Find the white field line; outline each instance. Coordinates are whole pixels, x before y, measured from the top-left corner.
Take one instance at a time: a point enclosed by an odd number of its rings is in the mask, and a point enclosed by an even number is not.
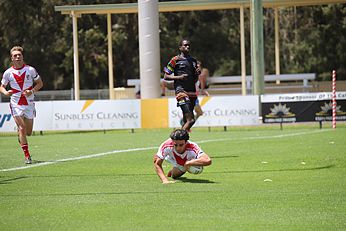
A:
[[[151,150],[159,148],[157,147],[145,147],[141,148],[137,148],[120,150],[115,150],[107,152],[100,153],[81,156],[61,159],[60,160],[50,161],[23,166],[10,168],[6,169],[0,169],[0,172],[5,172],[21,170],[36,167],[55,164],[63,162],[67,162],[77,160],[93,158],[109,155],[118,153],[122,153],[140,151]],[[252,137],[232,138],[215,139],[196,141],[196,143],[204,143],[213,142],[243,140],[250,140],[263,139],[282,138],[286,137],[303,135],[317,133],[325,131],[329,131],[331,129],[325,129],[321,130],[317,130],[308,132],[303,132],[288,134],[277,135],[271,136],[256,136]]]

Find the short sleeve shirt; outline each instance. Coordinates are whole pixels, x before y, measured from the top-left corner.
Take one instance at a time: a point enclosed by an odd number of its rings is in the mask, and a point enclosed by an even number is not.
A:
[[[174,74],[174,75],[178,75],[187,74],[187,78],[180,80],[174,80],[174,88],[177,90],[179,87],[188,92],[196,92],[196,88],[195,85],[198,79],[198,75],[196,71],[197,65],[197,61],[193,57],[189,56],[184,57],[179,55],[178,56],[174,56],[168,63],[166,67],[164,67],[164,72],[169,75]]]
[[[2,84],[6,86],[9,84],[13,93],[11,97],[11,102],[10,100],[11,105],[28,105],[33,103],[34,101],[34,93],[29,96],[24,96],[22,93],[26,90],[30,90],[33,88],[34,82],[40,78],[39,74],[37,73],[36,69],[31,66],[25,64],[22,68],[18,69],[17,69],[13,67],[8,68],[4,73],[2,78],[1,83]]]
[[[196,159],[197,159],[203,154],[204,154],[203,150],[195,143],[190,141],[187,141],[186,148],[185,152],[181,154],[175,151],[173,140],[169,139],[164,142],[160,146],[156,155],[161,159],[166,159],[167,157],[171,159],[174,159],[178,165],[184,166],[185,162],[189,160]]]

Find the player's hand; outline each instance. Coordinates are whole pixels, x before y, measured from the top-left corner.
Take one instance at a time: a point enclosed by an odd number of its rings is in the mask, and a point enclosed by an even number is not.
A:
[[[210,96],[209,92],[208,91],[203,89],[202,91],[201,89],[201,94],[203,95]]]
[[[198,66],[196,69],[196,74],[199,75],[201,74],[201,70]]]
[[[33,93],[33,91],[31,90],[25,90],[23,93],[23,95],[28,96],[32,95]]]
[[[162,184],[167,184],[176,183],[176,181],[172,181],[168,180],[167,181],[163,181]]]
[[[184,79],[189,76],[187,74],[183,74],[181,75],[180,75],[179,79]]]
[[[184,165],[184,168],[186,172],[188,169],[191,165],[191,159],[190,161],[186,161]]]
[[[8,91],[4,93],[4,95],[9,96],[11,96],[13,94],[13,90],[8,90]]]
[[[176,181],[166,181],[168,182],[163,182],[163,184],[169,184],[176,183]]]

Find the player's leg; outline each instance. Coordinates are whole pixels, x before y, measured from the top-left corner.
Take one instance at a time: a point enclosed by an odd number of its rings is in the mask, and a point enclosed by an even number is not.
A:
[[[195,122],[194,118],[193,111],[195,100],[195,98],[192,99],[192,102],[190,99],[186,93],[187,92],[181,92],[176,95],[177,101],[177,106],[181,108],[183,116],[183,120],[186,121],[182,127],[182,129],[188,130],[192,127]]]
[[[183,109],[183,113],[185,118],[186,118],[186,122],[182,128],[188,131],[190,131],[191,128],[194,124],[196,120],[194,115],[193,113],[197,98],[193,97],[190,97],[188,102],[187,105],[188,109],[185,109],[185,113],[186,112],[185,114]]]
[[[32,104],[25,107],[20,107],[12,106],[11,104],[11,109],[13,117],[17,125],[18,137],[19,142],[24,153],[25,159],[25,163],[30,164],[32,163],[31,156],[30,157],[29,147],[28,143],[27,136],[30,136],[32,134],[33,124],[33,120],[35,116],[36,113],[34,104]]]
[[[36,116],[35,104],[31,104],[27,106],[24,111],[24,120],[26,131],[26,136],[30,136],[32,135],[34,119]],[[26,162],[27,164],[31,164],[32,162],[31,157],[29,151],[29,145],[26,141],[27,149]]]
[[[23,116],[13,116],[14,120],[17,126],[18,135],[18,139],[21,147],[23,151],[25,158],[25,163],[30,164],[32,163],[28,145],[27,138],[26,133],[27,135],[26,125]]]
[[[182,127],[182,129],[189,131],[195,122],[195,120],[194,116],[192,112],[190,112],[184,113],[183,111],[183,114],[186,121]]]
[[[17,130],[18,134],[19,143],[22,145],[27,143],[26,132],[26,125],[24,120],[24,116],[13,116],[14,120],[17,126]]]
[[[182,126],[186,123],[186,119],[184,118],[184,114],[183,116],[180,120],[180,125]]]
[[[32,119],[24,118],[24,121],[26,129],[26,134],[27,136],[31,136],[32,135],[33,127],[33,122],[34,120]]]
[[[167,177],[173,177],[171,178],[175,179],[185,174],[185,170],[184,166],[182,166],[177,163],[175,158],[170,155],[167,155],[165,158],[166,161],[173,165],[173,168],[168,172]]]
[[[167,176],[169,177],[173,177],[171,178],[176,179],[185,174],[185,171],[183,171],[176,167],[174,167],[168,172]]]
[[[165,95],[166,89],[166,82],[165,81],[161,81],[161,96],[165,96],[166,94]]]
[[[194,109],[195,113],[196,112],[195,116],[195,120],[197,120],[202,114],[203,116],[203,112],[201,106],[197,103],[196,102]]]

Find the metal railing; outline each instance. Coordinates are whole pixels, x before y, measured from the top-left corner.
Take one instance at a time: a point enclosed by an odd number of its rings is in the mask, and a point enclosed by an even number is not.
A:
[[[71,90],[50,90],[44,91],[44,90],[36,92],[35,95],[35,101],[45,101],[66,100],[74,100],[74,89],[69,89]],[[80,99],[82,100],[95,99],[93,100],[99,99],[97,100],[104,99],[109,99],[109,89],[97,89],[95,90],[80,90]],[[10,98],[2,95],[0,97],[0,102],[9,102]]]

